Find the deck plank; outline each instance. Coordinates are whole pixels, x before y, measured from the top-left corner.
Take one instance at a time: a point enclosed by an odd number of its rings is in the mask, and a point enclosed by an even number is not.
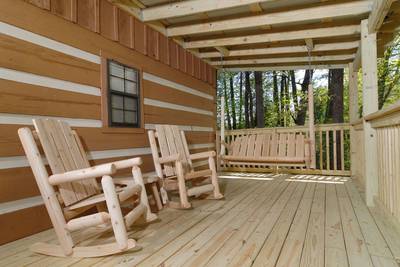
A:
[[[319,183],[316,187],[313,201],[307,230],[306,237],[302,254],[300,266],[305,267],[323,267],[325,258],[324,252],[325,238],[324,234],[325,230],[325,184]]]
[[[306,235],[311,208],[314,195],[315,184],[311,184],[310,188],[307,194],[304,195],[297,210],[285,242],[276,265],[281,267],[290,266],[299,266],[300,264],[301,256]]]
[[[193,210],[182,210],[164,209],[159,214],[160,220],[148,225],[136,227],[129,231],[129,236],[136,239],[142,249],[108,257],[87,259],[49,257],[30,252],[27,247],[38,241],[57,242],[53,230],[48,230],[29,237],[0,246],[0,266],[209,266],[295,266],[364,266],[399,266],[394,259],[400,259],[400,227],[378,208],[368,208],[351,180],[334,177],[313,176],[301,177],[286,175],[250,174],[229,174],[230,179],[220,179],[226,197],[224,201],[206,200],[193,200]],[[110,230],[100,234],[94,228],[72,234],[75,239],[80,240],[80,245],[111,241],[113,236]]]
[[[272,231],[265,241],[258,254],[254,261],[253,266],[257,267],[258,266],[275,266],[289,229],[291,225],[292,221],[304,192],[307,186],[306,194],[313,194],[313,185],[304,183],[298,183],[295,191],[291,194],[290,199],[280,215],[278,221],[276,222]]]
[[[366,243],[363,236],[353,208],[352,204],[346,191],[345,185],[341,184],[336,185],[343,230],[349,263],[351,267],[363,266],[364,267],[371,267],[373,266],[371,258],[367,248]]]

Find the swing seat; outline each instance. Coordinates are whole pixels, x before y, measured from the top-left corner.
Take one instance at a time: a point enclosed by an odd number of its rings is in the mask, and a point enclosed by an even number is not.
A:
[[[310,165],[311,159],[309,140],[305,138],[303,134],[295,133],[261,133],[259,134],[252,134],[240,136],[228,143],[223,142],[223,144],[227,149],[227,155],[224,150],[221,155],[221,160],[225,163],[230,164],[241,165],[252,164],[250,165],[271,166],[306,167],[307,169]]]

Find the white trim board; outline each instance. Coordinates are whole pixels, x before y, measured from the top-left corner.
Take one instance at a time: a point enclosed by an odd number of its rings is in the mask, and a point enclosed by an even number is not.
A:
[[[201,97],[211,100],[214,100],[214,96],[209,94],[204,93],[197,90],[169,80],[160,77],[146,72],[143,72],[143,79],[146,80],[165,86],[187,93]]]
[[[102,121],[100,120],[82,119],[62,117],[46,116],[34,115],[16,114],[4,113],[0,113],[0,124],[23,125],[33,125],[32,120],[35,118],[50,118],[63,120],[67,122],[74,127],[87,127],[92,128],[90,127],[98,128],[102,127]],[[181,130],[188,131],[208,132],[212,132],[215,130],[211,127],[194,126],[186,125],[177,125]],[[145,130],[155,129],[155,124],[145,124]]]
[[[24,125],[33,125],[33,124],[32,120],[36,118],[49,118],[63,120],[67,122],[69,124],[74,127],[81,127],[98,128],[102,127],[102,120],[84,119],[73,118],[59,117],[50,116],[32,115],[16,114],[4,113],[0,113],[0,124]]]
[[[133,156],[132,157],[143,155],[151,155],[151,147],[144,147],[142,148],[119,149],[113,150],[92,151],[86,152],[89,160],[104,159],[113,158]],[[14,156],[12,157],[0,157],[0,169],[9,169],[13,168],[30,167],[26,156]],[[193,144],[189,145],[189,149],[194,149],[211,148],[216,146],[212,143],[206,143],[204,144]],[[42,158],[46,165],[47,163],[46,158]]]
[[[15,70],[11,69],[5,68],[0,67],[0,79],[10,80],[12,81],[29,84],[60,90],[91,95],[97,96],[101,96],[101,92],[99,88],[91,86],[53,78]]]
[[[205,115],[210,116],[214,116],[213,112],[206,110],[190,107],[161,101],[147,98],[144,98],[144,105],[148,105],[153,106],[170,109],[177,110]]]
[[[0,204],[0,215],[1,215],[14,212],[20,210],[33,207],[42,205],[44,204],[43,200],[41,196],[33,196],[35,197],[31,197],[3,203]]]
[[[78,58],[97,64],[101,64],[101,60],[100,56],[87,52],[69,45],[59,42],[37,34],[23,29],[0,21],[0,33],[28,42],[62,53]]]

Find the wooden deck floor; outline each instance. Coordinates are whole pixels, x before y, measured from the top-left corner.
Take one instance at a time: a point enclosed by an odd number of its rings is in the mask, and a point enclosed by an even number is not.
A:
[[[194,209],[188,211],[165,209],[159,214],[160,220],[153,224],[132,230],[130,234],[142,246],[141,250],[128,252],[110,257],[86,259],[48,257],[31,253],[28,249],[29,245],[39,240],[54,242],[54,232],[50,230],[8,244],[0,247],[0,266],[161,266],[305,266],[398,266],[395,260],[400,254],[400,240],[397,229],[381,216],[378,210],[370,210],[366,207],[353,183],[346,178],[334,177],[274,175],[260,174],[223,174],[222,177],[234,178],[239,176],[246,179],[220,179],[226,197],[225,201],[203,200],[194,202]],[[103,240],[110,239],[110,233],[95,236],[89,232],[79,234],[74,237],[78,239]]]

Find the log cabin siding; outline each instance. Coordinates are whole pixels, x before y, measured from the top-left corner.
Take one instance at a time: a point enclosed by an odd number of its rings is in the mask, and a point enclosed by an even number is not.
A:
[[[215,69],[161,34],[145,25],[125,12],[111,5],[105,0],[78,1],[74,0],[45,0],[23,1],[4,0],[0,2],[0,228],[0,243],[5,243],[45,229],[51,226],[47,215],[40,201],[32,204],[31,199],[40,199],[36,183],[28,165],[17,134],[17,129],[25,126],[32,127],[31,119],[38,116],[47,116],[58,117],[67,121],[77,130],[94,164],[141,155],[144,161],[141,169],[145,173],[154,171],[146,130],[153,128],[156,123],[179,124],[186,131],[191,151],[201,151],[214,148],[215,131],[215,88],[216,80]],[[132,66],[140,66],[143,83],[141,89],[144,99],[144,122],[142,131],[133,131],[129,129],[114,130],[103,128],[101,98],[101,60],[103,55],[110,55],[117,61],[132,62]],[[35,222],[27,228],[24,222],[28,219]],[[26,203],[21,206],[16,204],[16,210],[9,209],[14,203]],[[200,161],[195,163],[200,169],[204,163]],[[196,61],[197,67],[191,66]]]

